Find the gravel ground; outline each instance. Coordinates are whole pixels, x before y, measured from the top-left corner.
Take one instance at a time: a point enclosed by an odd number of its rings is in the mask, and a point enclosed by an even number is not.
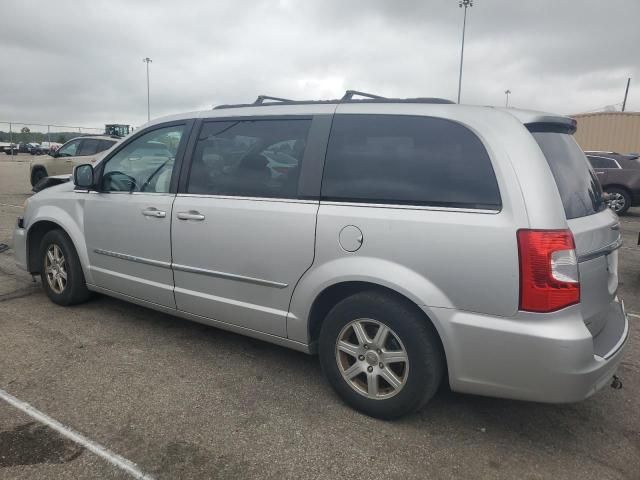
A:
[[[640,319],[631,317],[631,338],[619,373],[625,385],[621,391],[608,388],[580,404],[547,405],[454,394],[444,388],[424,410],[397,422],[383,422],[363,416],[343,405],[323,379],[316,358],[101,296],[76,308],[61,308],[49,302],[38,284],[14,268],[12,250],[0,254],[0,388],[136,464],[145,472],[157,478],[301,478],[385,478],[406,480],[415,478],[640,479]],[[43,478],[129,478],[122,471],[0,400],[0,479]],[[28,158],[8,159],[0,158],[0,242],[10,243],[14,221],[30,191]],[[625,241],[620,257],[621,293],[630,312],[640,313],[640,247],[635,247],[640,218],[640,209],[621,219]]]

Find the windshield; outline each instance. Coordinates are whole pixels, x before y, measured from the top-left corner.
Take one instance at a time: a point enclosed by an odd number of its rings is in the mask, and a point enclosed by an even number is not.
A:
[[[584,154],[571,135],[565,133],[549,132],[531,132],[544,154],[555,179],[562,201],[567,219],[583,217],[602,211],[606,206],[602,198],[602,189]]]

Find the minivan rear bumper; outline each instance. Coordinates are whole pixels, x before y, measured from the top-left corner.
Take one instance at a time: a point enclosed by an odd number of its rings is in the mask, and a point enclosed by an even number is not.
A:
[[[576,402],[587,398],[610,382],[622,358],[628,335],[628,321],[622,302],[616,298],[610,305],[606,327],[594,338],[580,317],[580,307],[576,305],[551,314],[534,314],[520,311],[514,318],[494,317],[442,308],[433,308],[427,313],[434,316],[444,344],[452,391],[550,403]]]

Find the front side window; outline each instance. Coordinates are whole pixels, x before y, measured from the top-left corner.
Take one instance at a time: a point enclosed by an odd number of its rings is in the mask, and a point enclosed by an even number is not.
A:
[[[77,139],[78,140],[73,140],[69,142],[64,145],[57,151],[58,157],[68,157],[77,155],[78,148],[81,140]]]
[[[175,162],[175,158],[185,126],[179,125],[153,130],[137,138],[128,144],[107,161],[104,167],[102,178],[102,191],[149,192],[164,193],[169,192],[170,181]]]
[[[337,115],[333,122],[327,153],[322,188],[322,197],[329,200],[360,202],[422,205],[484,209],[500,209],[501,201],[498,186],[488,153],[476,135],[462,125],[448,120],[428,117],[393,115]]]
[[[216,195],[293,198],[297,196],[298,179],[311,121],[302,119],[284,120],[266,120],[252,120],[209,122],[203,125],[194,154],[187,189],[188,193]]]

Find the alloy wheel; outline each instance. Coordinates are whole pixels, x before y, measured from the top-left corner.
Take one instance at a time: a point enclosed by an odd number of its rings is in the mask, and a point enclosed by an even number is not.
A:
[[[616,212],[620,212],[624,209],[626,205],[626,201],[624,196],[620,193],[610,193],[609,195],[608,204],[609,208],[610,208]]]
[[[409,360],[405,347],[397,334],[386,325],[378,321],[366,318],[353,320],[343,328],[337,338],[336,345],[336,361],[343,378],[355,391],[370,399],[386,399],[394,396],[400,392],[406,383],[409,371]]]
[[[67,285],[67,276],[66,261],[63,253],[57,244],[52,244],[46,249],[45,262],[45,271],[48,284],[51,289],[57,294],[62,294]]]

